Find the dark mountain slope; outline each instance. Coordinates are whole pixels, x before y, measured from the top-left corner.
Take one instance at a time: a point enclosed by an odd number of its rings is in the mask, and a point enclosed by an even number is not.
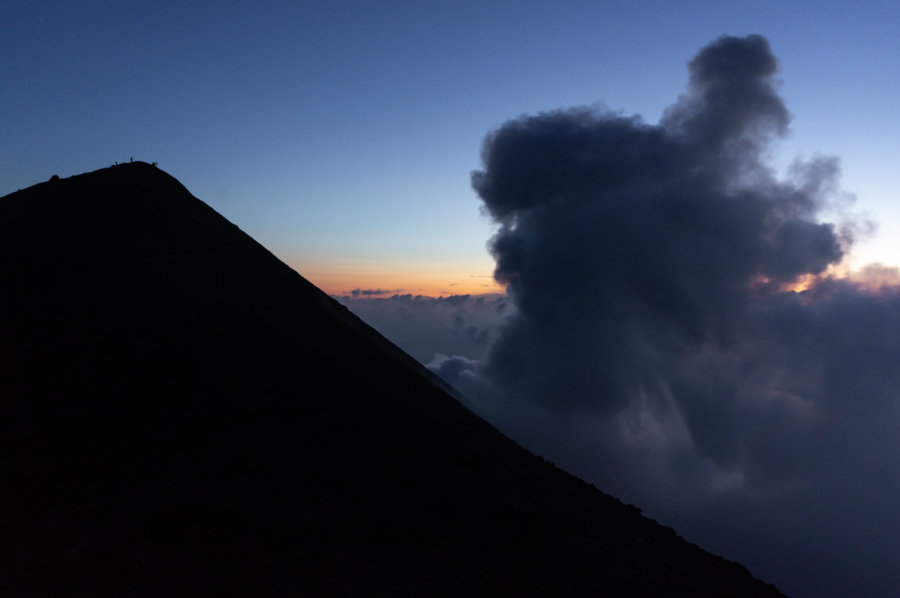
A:
[[[39,185],[0,199],[0,474],[0,596],[353,595],[440,595],[780,596],[741,568],[681,540],[675,533],[516,446],[445,393],[429,373],[199,200],[170,176],[146,163],[133,163]]]

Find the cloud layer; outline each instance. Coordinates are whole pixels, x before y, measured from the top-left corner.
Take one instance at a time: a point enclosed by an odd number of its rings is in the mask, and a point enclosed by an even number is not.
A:
[[[482,152],[483,169],[472,174],[472,184],[499,228],[489,246],[496,260],[496,275],[515,307],[482,359],[440,358],[432,367],[470,396],[473,407],[515,438],[603,488],[633,502],[706,547],[747,563],[754,571],[794,595],[890,595],[900,584],[895,562],[900,553],[900,518],[895,507],[900,485],[900,292],[877,273],[857,282],[826,275],[850,248],[858,222],[823,223],[820,214],[841,197],[838,161],[826,157],[798,163],[779,177],[765,160],[773,142],[788,132],[789,114],[777,91],[777,62],[764,37],[722,37],[702,49],[690,62],[688,88],[655,125],[633,117],[580,108],[512,119],[486,137]]]
[[[440,362],[446,359],[446,355],[465,355],[470,360],[477,360],[482,357],[494,339],[496,329],[514,310],[505,296],[499,294],[477,295],[458,295],[436,298],[407,294],[395,294],[389,297],[378,297],[378,293],[363,292],[336,298],[362,319],[378,330],[390,340],[423,364],[428,364],[436,359]]]

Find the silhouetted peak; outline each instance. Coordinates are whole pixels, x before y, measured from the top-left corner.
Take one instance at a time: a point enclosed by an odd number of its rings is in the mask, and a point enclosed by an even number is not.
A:
[[[133,162],[34,186],[0,199],[0,465],[5,489],[0,495],[0,595],[265,595],[580,595],[603,593],[648,596],[778,596],[778,592],[735,564],[706,553],[628,507],[522,450],[435,385],[431,374],[190,193],[176,179],[149,164]]]

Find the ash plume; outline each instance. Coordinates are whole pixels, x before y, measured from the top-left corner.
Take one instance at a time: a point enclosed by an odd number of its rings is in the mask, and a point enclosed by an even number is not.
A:
[[[453,384],[460,373],[474,407],[509,434],[589,480],[675,525],[690,538],[748,564],[792,595],[878,595],[900,584],[893,562],[900,551],[900,518],[893,507],[900,485],[900,288],[828,276],[850,249],[858,221],[822,222],[823,211],[841,196],[838,160],[825,157],[797,163],[781,177],[766,160],[773,143],[788,133],[789,113],[778,91],[778,63],[763,36],[716,39],[690,60],[688,88],[654,125],[634,116],[576,108],[516,118],[487,135],[482,150],[482,169],[472,174],[472,184],[499,229],[488,245],[496,261],[495,279],[506,285],[514,310],[479,363],[459,360],[431,364]]]

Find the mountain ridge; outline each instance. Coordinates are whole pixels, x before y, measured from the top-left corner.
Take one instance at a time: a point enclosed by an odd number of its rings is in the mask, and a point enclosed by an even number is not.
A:
[[[0,198],[0,372],[2,469],[12,491],[2,497],[0,592],[15,596],[86,595],[486,595],[607,592],[625,596],[781,596],[775,588],[754,578],[743,567],[707,553],[614,498],[528,453],[460,404],[439,379],[155,166],[138,161],[39,184]]]

